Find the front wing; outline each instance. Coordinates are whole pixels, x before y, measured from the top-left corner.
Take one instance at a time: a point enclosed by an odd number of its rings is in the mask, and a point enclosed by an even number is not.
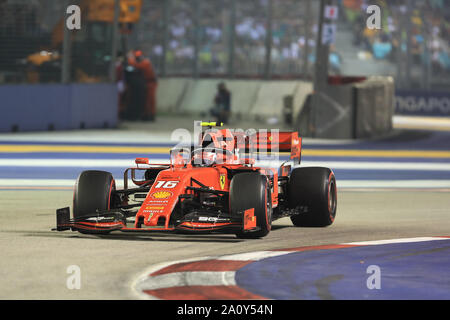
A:
[[[251,232],[258,230],[254,213],[254,209],[249,209],[242,213],[242,218],[236,218],[222,213],[200,212],[194,212],[187,215],[175,224],[167,227],[163,226],[147,227],[129,227],[126,225],[131,223],[127,221],[126,211],[116,210],[98,211],[90,215],[79,218],[70,218],[70,208],[66,207],[56,210],[56,217],[56,231],[65,231],[67,230],[78,231],[82,233],[103,234],[114,231],[131,232],[175,232],[179,231],[184,232],[207,233],[216,232],[224,233]]]

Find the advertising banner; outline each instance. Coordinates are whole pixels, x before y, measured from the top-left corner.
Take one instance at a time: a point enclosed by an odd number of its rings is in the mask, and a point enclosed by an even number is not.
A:
[[[395,95],[395,114],[404,115],[436,116],[450,116],[450,92],[436,92],[414,91],[410,90],[406,91],[398,90]]]

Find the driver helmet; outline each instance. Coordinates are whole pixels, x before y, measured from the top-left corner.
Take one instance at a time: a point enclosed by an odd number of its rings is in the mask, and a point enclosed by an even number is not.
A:
[[[225,130],[221,130],[219,137],[218,135],[218,140],[220,148],[227,149],[225,150],[233,151],[234,147],[234,137],[232,132],[228,129],[223,129]]]
[[[198,152],[194,154],[194,159],[193,159],[195,164],[207,165],[211,165],[216,163],[217,157],[216,153],[211,151],[205,151],[205,150],[202,152]]]

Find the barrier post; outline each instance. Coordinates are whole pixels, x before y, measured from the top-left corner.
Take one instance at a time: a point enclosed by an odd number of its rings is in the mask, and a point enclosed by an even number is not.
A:
[[[316,54],[314,72],[314,88],[313,86],[314,93],[312,97],[312,109],[310,113],[310,118],[309,125],[312,131],[312,137],[316,137],[317,117],[316,113],[317,113],[319,94],[325,90],[327,85],[328,78],[329,44],[324,43],[322,35],[325,16],[325,6],[330,5],[331,1],[329,0],[321,0],[320,4],[319,15],[319,26],[317,34],[316,47]]]
[[[200,26],[199,22],[200,18],[200,1],[198,0],[194,0],[194,54],[193,69],[192,71],[194,79],[198,78],[199,53],[200,39]]]
[[[163,33],[162,50],[162,54],[163,56],[161,64],[161,75],[162,77],[166,76],[166,62],[167,50],[167,46],[169,35],[169,33],[170,11],[171,0],[167,0],[163,1]]]
[[[272,28],[273,4],[273,0],[268,0],[267,17],[267,30],[266,35],[265,50],[266,50],[265,57],[265,61],[264,76],[267,80],[270,76],[271,70],[271,61],[272,39]]]
[[[71,80],[71,39],[70,35],[71,31],[66,27],[65,18],[62,24],[63,32],[63,46],[62,51],[63,53],[62,58],[61,77],[61,81],[64,85],[65,84],[69,83]],[[65,3],[65,8],[66,8],[70,5],[70,1],[66,0]]]
[[[306,2],[306,19],[304,19],[304,24],[305,22],[304,28],[305,36],[304,34],[305,40],[305,47],[303,61],[303,65],[302,72],[304,77],[306,77],[309,73],[308,63],[309,49],[309,44],[311,21],[311,0],[305,0]]]
[[[114,16],[112,32],[112,49],[111,54],[110,69],[109,78],[111,82],[115,82],[116,80],[116,65],[117,55],[118,41],[119,21],[120,7],[119,0],[114,0]]]
[[[230,15],[229,36],[229,40],[228,61],[228,74],[230,78],[234,77],[234,65],[235,35],[236,13],[236,0],[232,0],[231,2]]]

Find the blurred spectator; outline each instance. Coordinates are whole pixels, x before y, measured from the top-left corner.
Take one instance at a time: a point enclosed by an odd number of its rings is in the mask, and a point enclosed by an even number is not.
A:
[[[149,58],[144,58],[141,50],[136,50],[129,60],[128,65],[135,68],[136,76],[136,88],[139,92],[135,93],[139,96],[133,101],[139,105],[132,108],[137,108],[141,119],[145,121],[154,121],[156,114],[156,98],[157,80],[155,72]]]
[[[339,75],[341,74],[341,70],[342,58],[333,45],[330,46],[329,61],[329,73],[332,75]]]
[[[392,44],[389,42],[387,37],[384,35],[376,37],[372,45],[373,54],[375,58],[379,59],[383,59],[388,57],[392,50]]]
[[[225,83],[222,82],[217,85],[217,91],[216,95],[214,99],[214,107],[210,111],[211,115],[217,119],[215,121],[222,122],[227,125],[231,112],[231,93],[226,87]]]
[[[146,95],[146,81],[144,73],[142,69],[137,68],[137,63],[136,58],[133,52],[129,52],[127,56],[127,60],[124,66],[124,75],[126,87],[126,100],[124,109],[122,113],[123,119],[134,121],[139,120],[143,117],[144,109],[145,111]]]

